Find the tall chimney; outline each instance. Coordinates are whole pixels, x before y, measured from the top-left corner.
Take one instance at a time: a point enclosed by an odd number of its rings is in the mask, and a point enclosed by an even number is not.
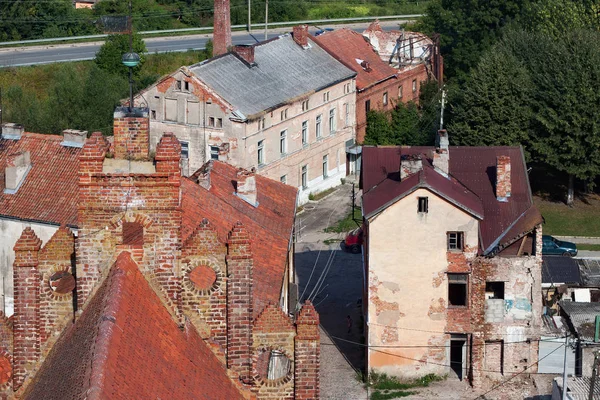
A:
[[[409,176],[422,170],[422,158],[420,154],[416,154],[412,155],[405,155],[401,156],[400,177],[401,181],[405,179]]]
[[[24,132],[24,128],[23,125],[12,123],[5,123],[0,126],[0,134],[3,139],[10,139],[19,140]]]
[[[439,130],[436,141],[436,147],[435,152],[433,155],[433,165],[436,171],[437,171],[446,177],[448,177],[449,171],[449,142],[447,132],[446,130]]]
[[[293,38],[295,42],[301,46],[306,49],[308,46],[308,25],[299,25],[293,27]]]
[[[509,197],[511,196],[511,165],[509,156],[497,156],[496,177],[496,192],[497,200],[501,202],[507,202]]]
[[[27,227],[22,233],[14,247],[15,256],[13,272],[14,288],[13,357],[13,390],[16,391],[23,383],[26,378],[32,374],[34,367],[40,356],[40,275],[38,269],[40,248],[42,243],[31,228]]]
[[[228,49],[232,46],[230,16],[230,0],[214,0],[214,19],[213,23],[214,27],[213,34],[213,56],[216,56],[227,53]]]
[[[8,194],[13,194],[17,191],[31,167],[30,154],[29,150],[8,155],[7,158],[5,173],[5,188],[4,192]]]
[[[237,173],[236,195],[256,208],[258,206],[257,197],[256,177],[253,171],[247,171],[241,168],[240,168]]]
[[[235,46],[234,51],[243,59],[249,64],[251,65],[255,64],[254,58],[255,54],[255,50],[254,46],[250,45],[237,45],[239,46]]]
[[[114,113],[114,126],[113,130],[114,136],[114,157],[117,159],[146,160],[149,156],[149,113],[147,108],[141,108],[117,107]]]

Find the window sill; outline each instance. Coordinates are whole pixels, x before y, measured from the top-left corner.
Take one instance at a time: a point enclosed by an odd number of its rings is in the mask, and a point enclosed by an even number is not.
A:
[[[447,307],[448,309],[463,310],[467,310],[469,307],[465,305],[466,306],[452,305],[448,305]]]
[[[461,249],[447,249],[448,252],[457,253],[462,253],[465,252]]]

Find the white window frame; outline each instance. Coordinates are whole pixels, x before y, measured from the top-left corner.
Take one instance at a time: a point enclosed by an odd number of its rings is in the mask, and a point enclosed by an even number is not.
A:
[[[329,122],[330,134],[334,134],[336,130],[335,112],[335,108],[333,108],[329,110]]]
[[[326,179],[328,176],[328,154],[327,154],[323,156],[322,166],[323,178],[324,179]]]
[[[316,129],[316,137],[317,139],[321,138],[322,134],[322,114],[318,114],[316,118],[315,131]]]
[[[304,146],[308,145],[308,133],[309,135],[308,128],[308,120],[306,120],[302,122],[301,135],[302,141],[302,145]]]
[[[287,129],[280,132],[280,155],[283,156],[287,154]]]
[[[301,168],[301,184],[303,189],[306,189],[308,184],[308,169],[307,165],[303,165]]]
[[[264,165],[264,140],[260,140],[257,144],[257,161],[259,166]]]
[[[210,145],[210,159],[214,160],[218,160],[219,152],[219,146]],[[217,157],[214,157],[215,156]]]

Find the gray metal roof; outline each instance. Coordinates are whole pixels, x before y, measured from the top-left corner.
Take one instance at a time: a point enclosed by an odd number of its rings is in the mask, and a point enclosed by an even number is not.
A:
[[[294,41],[291,35],[285,34],[275,39],[255,45],[255,66],[250,67],[236,56],[231,53],[189,67],[190,71],[227,101],[246,117],[268,110],[298,97],[327,87],[340,81],[353,77],[357,74],[337,61],[309,38],[310,48],[304,49]]]
[[[559,303],[562,312],[568,316],[579,338],[586,341],[594,342],[595,324],[595,319],[596,315],[600,315],[600,303],[575,302],[562,300]]]

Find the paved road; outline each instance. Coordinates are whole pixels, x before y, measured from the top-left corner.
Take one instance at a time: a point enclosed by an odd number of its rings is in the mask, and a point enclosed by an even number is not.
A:
[[[0,67],[31,65],[73,61],[92,60],[103,42],[99,42],[72,44],[50,45],[0,49]],[[203,49],[206,43],[213,35],[198,35],[152,38],[144,39],[149,53],[177,52]],[[255,31],[252,35],[245,32],[233,32],[232,41],[234,45],[255,43],[264,39],[264,31]],[[366,23],[356,24],[323,26],[319,28],[346,26],[357,31],[361,32],[369,25]],[[291,30],[291,27],[271,30],[268,37],[272,38]],[[386,21],[381,23],[383,28],[389,30],[398,28],[398,21]],[[314,34],[318,28],[313,27],[309,30]]]

